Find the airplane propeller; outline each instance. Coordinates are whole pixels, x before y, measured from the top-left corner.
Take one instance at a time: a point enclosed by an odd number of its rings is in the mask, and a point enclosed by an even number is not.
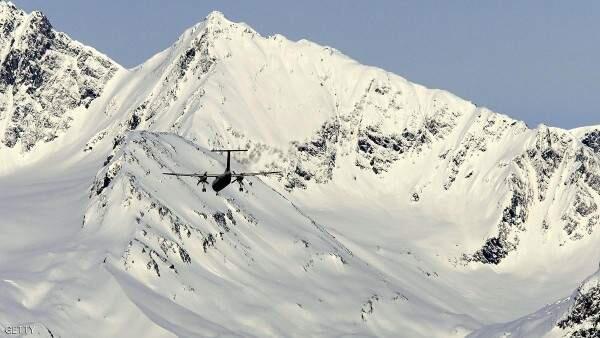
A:
[[[197,186],[202,185],[202,191],[205,193],[208,182],[208,178],[214,178],[212,185],[213,190],[217,193],[232,183],[237,182],[239,185],[239,190],[244,192],[245,184],[245,178],[250,177],[265,176],[275,174],[282,174],[278,171],[269,171],[247,172],[237,173],[230,170],[230,153],[232,152],[249,151],[245,149],[214,149],[213,152],[227,152],[227,165],[225,171],[221,174],[204,172],[204,174],[194,173],[186,173],[166,172],[162,174],[180,177],[189,177],[197,179]],[[248,181],[248,185],[252,187],[252,180]]]
[[[239,191],[243,191],[244,183],[243,178],[244,180],[244,176],[237,176],[235,179],[235,183],[236,181],[239,185]]]
[[[197,185],[200,185],[202,182],[202,192],[206,192],[206,184],[208,184],[207,177],[207,172],[204,173],[204,174],[198,177],[198,180]]]

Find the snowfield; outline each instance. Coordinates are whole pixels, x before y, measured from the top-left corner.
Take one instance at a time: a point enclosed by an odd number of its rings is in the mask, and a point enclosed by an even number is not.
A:
[[[521,122],[473,104],[442,90],[429,89],[380,69],[360,64],[334,49],[305,41],[292,42],[279,35],[263,37],[246,24],[230,22],[218,11],[188,30],[170,47],[133,69],[125,69],[109,58],[55,30],[40,12],[26,14],[7,1],[0,4],[0,287],[0,321],[3,331],[22,324],[32,329],[34,335],[46,337],[365,336],[410,337],[580,337],[600,335],[600,229],[600,125],[568,130],[541,125],[533,129]],[[233,171],[281,170],[282,177],[248,178],[243,192],[234,183],[220,193],[202,192],[195,179],[164,176],[161,172],[222,172],[225,159],[210,148],[249,148],[246,154],[234,154]]]

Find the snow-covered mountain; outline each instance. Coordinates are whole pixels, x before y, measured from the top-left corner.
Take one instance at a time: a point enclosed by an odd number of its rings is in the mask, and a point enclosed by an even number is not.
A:
[[[100,95],[105,84],[114,74],[119,67],[111,60],[93,49],[72,40],[66,35],[55,31],[46,17],[38,11],[27,15],[8,2],[0,2],[0,123],[2,147],[18,147],[24,151],[29,150],[39,142],[50,142],[70,127],[72,116],[88,108],[91,102]]]
[[[596,310],[580,321],[578,306],[590,303],[579,295],[550,306],[541,331],[525,331],[529,319],[515,320],[569,295],[583,281],[595,272],[599,263],[600,126],[566,130],[541,125],[532,130],[523,123],[473,104],[444,91],[425,88],[377,68],[362,65],[333,49],[305,41],[292,42],[281,36],[263,37],[245,24],[230,22],[218,11],[184,33],[175,44],[134,69],[125,70],[107,57],[53,30],[42,13],[26,14],[9,3],[0,2],[1,61],[0,160],[0,228],[2,232],[0,324],[34,323],[37,334],[62,337],[113,336],[126,329],[143,336],[321,336],[356,335],[424,337],[502,334],[515,328],[530,335],[576,335],[595,326]],[[235,157],[234,170],[282,169],[284,177],[254,180],[244,193],[231,186],[218,196],[200,191],[195,181],[161,176],[161,171],[220,172],[224,160],[206,150],[216,147],[248,147],[249,153]],[[580,291],[595,297],[593,286]]]
[[[473,338],[480,337],[567,337],[597,337],[599,333],[600,315],[600,270],[587,279],[568,297],[546,306],[532,314],[523,317],[508,323],[498,324],[487,326],[468,336]]]

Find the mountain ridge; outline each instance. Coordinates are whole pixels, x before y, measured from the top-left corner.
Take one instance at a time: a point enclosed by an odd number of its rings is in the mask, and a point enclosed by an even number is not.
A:
[[[11,180],[43,191],[50,182],[71,182],[61,174],[77,172],[80,178],[67,190],[74,206],[85,211],[54,227],[81,242],[81,249],[60,249],[94,262],[81,267],[65,258],[56,270],[68,277],[84,272],[110,282],[118,291],[97,290],[128,301],[114,306],[123,320],[144,314],[136,325],[155,335],[232,334],[222,316],[230,314],[239,335],[286,335],[301,329],[290,322],[281,323],[264,309],[274,306],[302,317],[308,326],[322,328],[309,333],[324,335],[328,328],[341,334],[390,335],[400,328],[414,336],[463,336],[489,324],[521,317],[573,290],[582,279],[593,273],[600,254],[597,249],[600,194],[599,128],[592,126],[569,131],[546,126],[530,129],[522,122],[475,105],[445,91],[426,88],[378,68],[362,65],[334,49],[305,41],[293,42],[280,35],[265,38],[246,25],[231,22],[217,11],[186,31],[172,46],[128,71],[111,61],[101,74],[98,95],[89,100],[75,97],[72,109],[49,111],[69,126],[45,128],[43,114],[32,113],[33,122],[18,134],[23,147],[0,147],[0,158],[13,160],[3,168],[0,185],[13,187]],[[284,178],[259,180],[243,195],[227,191],[221,199],[197,194],[194,182],[152,176],[161,170],[218,171],[222,163],[202,150],[215,147],[245,147],[251,151],[234,159],[235,168],[284,170]],[[234,311],[236,302],[214,286],[221,282],[228,285],[238,279],[263,292],[278,290],[269,303],[233,288],[247,311]],[[330,301],[295,305],[286,300],[305,288],[289,275],[317,286]],[[222,298],[200,299],[189,289],[193,274],[209,281],[194,288],[209,287]],[[81,315],[79,306],[55,284],[46,294],[49,299],[69,298],[69,310]],[[9,227],[26,223],[20,213],[5,208]],[[272,204],[283,219],[303,219],[296,227],[285,224],[267,212]],[[261,260],[256,269],[265,272],[259,277],[245,270],[243,260]],[[298,230],[312,238],[324,230],[334,238],[303,242]],[[44,320],[66,333],[64,322],[48,314]],[[262,213],[264,230],[255,227],[248,213]],[[336,293],[332,276],[345,277],[344,292]],[[26,176],[37,173],[47,181],[26,185]],[[2,200],[29,201],[4,189]],[[36,287],[36,282],[22,275],[14,283]],[[328,243],[306,257],[297,250],[315,251],[310,243]],[[295,288],[282,287],[269,275],[279,276]],[[204,216],[195,212],[198,204],[214,210]],[[171,310],[157,314],[150,304],[168,306]],[[69,93],[80,94],[79,84],[63,88]],[[539,290],[520,290],[522,283],[540,286]],[[192,323],[189,318],[208,324],[208,331]],[[57,207],[55,213],[69,213],[66,203]],[[406,323],[396,323],[397,316],[411,319]],[[220,310],[206,311],[206,301]],[[183,288],[190,299],[177,298]],[[4,286],[11,296],[17,287]],[[44,70],[46,58],[35,64]],[[39,201],[50,209],[53,201]],[[22,100],[37,103],[34,95]],[[255,317],[253,306],[263,310]],[[546,287],[545,280],[559,281]],[[24,270],[37,268],[32,262]]]
[[[80,108],[87,109],[92,101],[101,94],[103,86],[118,69],[117,65],[105,56],[92,49],[72,40],[64,34],[55,31],[46,17],[38,11],[27,15],[11,4],[3,2],[0,6],[2,21],[1,57],[0,90],[3,99],[0,103],[0,115],[3,135],[2,142],[3,148],[13,148],[19,143],[23,152],[33,148],[39,141],[50,142],[63,132],[69,128],[73,110]]]

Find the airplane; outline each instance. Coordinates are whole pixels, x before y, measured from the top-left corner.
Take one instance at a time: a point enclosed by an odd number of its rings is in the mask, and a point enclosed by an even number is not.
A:
[[[243,181],[244,177],[277,174],[282,174],[278,171],[268,171],[240,173],[235,173],[230,170],[230,158],[231,152],[240,152],[249,151],[246,149],[214,149],[210,152],[227,152],[227,165],[224,173],[220,174],[208,174],[206,171],[204,174],[196,173],[162,173],[166,175],[188,177],[193,177],[198,178],[197,186],[198,185],[202,184],[202,191],[206,193],[206,186],[208,183],[208,178],[214,178],[214,179],[211,185],[212,189],[217,193],[233,182],[237,182],[239,185],[239,191],[243,191],[244,183]]]

